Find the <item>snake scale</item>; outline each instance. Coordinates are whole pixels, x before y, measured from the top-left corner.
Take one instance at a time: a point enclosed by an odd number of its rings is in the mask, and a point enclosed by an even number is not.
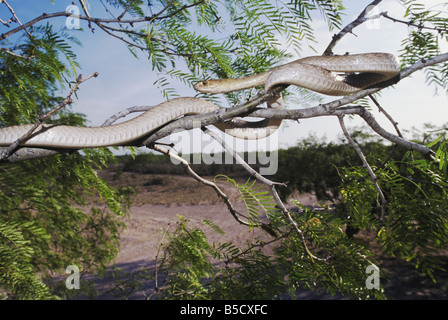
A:
[[[294,85],[303,87],[323,94],[339,96],[347,95],[378,84],[394,77],[399,73],[399,63],[395,56],[387,53],[369,53],[363,54],[324,57],[320,56],[303,58],[264,72],[246,77],[234,79],[205,80],[198,83],[193,87],[199,91],[209,93],[222,93],[256,87],[264,85],[267,91],[278,85]],[[186,97],[181,97],[164,102],[136,117],[122,123],[101,127],[81,127],[61,125],[41,124],[28,140],[22,143],[23,146],[32,147],[65,148],[75,149],[125,145],[148,135],[169,122],[182,116],[187,115],[213,112],[220,108],[214,104],[200,98]],[[267,136],[277,129],[282,120],[269,120],[262,128],[239,121],[243,124],[229,122],[219,123],[214,126],[237,138],[256,139]],[[0,128],[0,146],[8,146],[28,131],[32,125],[20,125]],[[268,101],[269,106],[275,108],[282,108],[281,100]]]

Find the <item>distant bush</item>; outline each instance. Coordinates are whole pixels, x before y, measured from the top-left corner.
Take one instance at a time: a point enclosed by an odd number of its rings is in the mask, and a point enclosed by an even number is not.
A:
[[[310,192],[314,193],[320,201],[333,201],[339,197],[341,185],[341,180],[339,168],[346,167],[357,167],[362,166],[361,160],[352,147],[345,142],[327,142],[319,140],[314,137],[310,137],[299,142],[297,146],[286,149],[279,150],[279,163],[277,172],[273,178],[277,182],[287,182],[287,188],[279,188],[279,192],[284,200],[295,191],[307,193]],[[358,140],[358,142],[369,162],[373,166],[381,165],[382,161],[387,158],[392,159],[396,159],[400,158],[400,154],[404,154],[405,150],[385,144],[378,140],[373,140],[368,136],[359,131],[352,134],[353,138]]]

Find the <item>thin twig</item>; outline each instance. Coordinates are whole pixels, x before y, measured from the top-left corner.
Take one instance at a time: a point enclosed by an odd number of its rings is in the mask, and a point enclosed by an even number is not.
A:
[[[378,184],[378,179],[368,162],[363,153],[361,149],[353,139],[349,133],[345,125],[344,120],[344,116],[339,116],[338,118],[342,130],[345,136],[349,142],[355,150],[360,158],[365,168],[368,172],[370,176],[375,189],[377,192],[380,199],[380,206],[381,214],[379,220],[381,225],[383,225],[386,210],[387,202],[384,194]]]
[[[150,299],[152,295],[156,294],[161,286],[159,284],[159,269],[158,262],[159,254],[161,250],[162,246],[162,241],[160,241],[160,243],[157,249],[154,266],[155,264],[155,287],[154,292],[147,297],[147,299]],[[168,230],[171,226],[171,224],[169,224],[163,231],[162,235],[161,236],[165,237],[165,236],[168,232]]]
[[[20,55],[9,50],[10,49],[4,48],[0,48],[0,50],[12,56],[19,58],[24,59],[28,61],[32,59],[34,56],[35,55],[27,56],[29,57],[21,55]]]
[[[155,106],[135,106],[120,111],[106,119],[101,126],[107,126],[112,124],[117,121],[121,118],[125,117],[131,113],[142,112],[148,111],[150,109],[154,107]]]
[[[353,29],[355,28],[366,21],[369,20],[366,16],[375,6],[379,4],[382,0],[375,0],[367,6],[356,19],[345,27],[337,34],[333,36],[332,40],[328,46],[327,47],[323,54],[325,56],[329,56],[333,55],[333,49],[336,45],[345,35],[349,33],[353,33]]]
[[[201,183],[213,188],[219,197],[224,201],[235,220],[241,224],[248,226],[251,225],[247,222],[242,220],[237,216],[241,214],[235,209],[230,201],[229,196],[224,193],[216,184],[201,177],[193,170],[191,168],[189,164],[186,160],[179,156],[173,153],[169,150],[158,145],[153,145],[151,148],[164,154],[180,162],[183,166],[186,171],[196,180]]]
[[[87,9],[87,7],[84,1],[85,0],[79,0],[80,3],[83,10],[88,18],[92,18],[91,17]],[[93,34],[95,29],[93,28],[91,22],[93,22],[89,20],[88,22],[88,26]]]
[[[154,20],[160,20],[168,18],[173,16],[181,11],[191,7],[196,6],[201,4],[206,0],[202,0],[195,3],[188,5],[183,6],[176,11],[168,15],[161,17],[157,14],[150,16],[139,17],[131,19],[126,19],[124,20],[116,18],[95,18],[97,17],[79,15],[68,12],[43,13],[42,15],[35,18],[9,31],[0,35],[0,40],[2,40],[41,21],[58,17],[69,17],[87,21],[92,22],[98,25],[98,23],[117,23],[121,25],[126,24],[133,25],[137,23],[150,22]]]
[[[309,250],[302,232],[299,228],[297,224],[292,218],[289,212],[283,203],[278,194],[275,187],[276,185],[287,186],[283,183],[277,183],[270,180],[264,177],[258,173],[251,167],[223,140],[216,134],[208,129],[204,128],[203,130],[210,135],[221,144],[226,151],[230,152],[237,162],[241,165],[254,177],[259,181],[267,185],[270,189],[278,206],[289,222],[295,231],[298,235],[303,245],[305,250],[311,259],[320,261],[325,261],[328,259],[323,259],[315,256]]]
[[[147,48],[125,39],[126,38],[117,35],[109,31],[106,27],[99,23],[96,24],[104,31],[108,34],[126,43],[131,46],[135,47],[142,50],[147,50]]]
[[[250,175],[258,180],[264,184],[268,185],[269,187],[273,185],[280,185],[286,187],[286,184],[282,183],[274,182],[264,177],[251,167],[237,152],[233,149],[216,133],[207,128],[202,128],[203,131],[209,135],[221,145],[226,151],[230,153],[235,160],[247,171],[248,171]]]
[[[275,185],[271,185],[273,186],[270,186],[271,193],[273,194],[274,198],[279,206],[280,209],[283,214],[287,219],[289,223],[293,228],[293,229],[297,234],[306,252],[313,262],[316,260],[319,261],[328,261],[329,257],[325,258],[321,258],[314,255],[313,255],[309,249],[302,231],[298,226],[291,216],[289,211],[285,206],[279,196],[275,187]]]
[[[123,17],[129,10],[132,6],[135,1],[136,0],[132,0],[124,11],[124,12],[117,17],[117,20],[121,20]]]
[[[7,0],[2,0],[1,2],[0,0],[0,4],[2,2],[6,5],[16,21],[18,21],[16,22],[20,24],[18,25],[22,25],[21,21],[19,19],[15,13],[13,9],[6,1]],[[31,35],[28,31],[28,30],[25,29],[25,30],[29,37],[31,37]]]
[[[177,10],[167,15],[160,17],[160,15],[170,4],[168,5],[152,19],[151,18],[151,22],[153,20],[160,19],[158,20],[165,19],[171,17],[172,17],[182,11],[189,8],[203,4],[205,1],[206,0],[202,0],[189,4],[187,4],[183,6]],[[173,2],[172,0],[171,2]]]
[[[391,122],[395,129],[398,135],[398,136],[403,138],[403,136],[400,131],[398,127],[398,122],[395,121],[392,117],[379,103],[373,95],[369,95],[369,97],[374,103],[377,107],[380,113],[384,114],[389,121]]]
[[[170,0],[168,4],[164,7],[157,13],[152,16],[152,20],[155,20],[156,19],[164,12],[173,4],[174,0]]]
[[[439,32],[446,32],[446,29],[439,28],[435,27],[430,27],[424,26],[420,24],[416,24],[411,21],[406,21],[394,18],[390,16],[389,16],[387,12],[382,12],[378,15],[397,23],[407,24],[405,25],[410,26],[420,29],[422,29],[431,30]],[[442,20],[438,22],[442,22],[442,21],[446,23],[446,20]]]

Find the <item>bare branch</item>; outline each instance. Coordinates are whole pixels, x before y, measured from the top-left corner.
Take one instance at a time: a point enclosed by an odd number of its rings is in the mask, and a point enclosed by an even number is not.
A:
[[[394,18],[390,16],[389,16],[387,12],[383,12],[378,15],[397,23],[406,24],[407,26],[411,26],[416,28],[421,29],[431,30],[439,32],[444,32],[447,30],[442,28],[430,27],[424,26],[420,24],[416,24],[411,21],[406,21]]]
[[[0,1],[1,2],[2,2],[6,5],[16,21],[18,21],[16,22],[20,24],[18,25],[22,25],[21,21],[19,19],[15,13],[13,9],[6,1],[7,0],[4,0]],[[30,36],[32,35],[26,30],[27,34]]]
[[[32,59],[34,57],[33,55],[26,57],[28,56],[23,56],[9,50],[10,49],[4,48],[0,48],[0,50],[12,56],[19,58],[24,59],[28,61]]]
[[[155,106],[135,106],[127,109],[122,110],[105,120],[101,126],[107,126],[112,124],[118,120],[119,119],[125,117],[130,114],[132,113],[139,112],[144,112],[154,107]]]
[[[292,218],[289,212],[281,200],[274,185],[273,184],[270,188],[275,200],[279,205],[280,209],[285,216],[295,232],[296,232],[306,252],[313,262],[316,260],[319,261],[326,261],[330,258],[320,258],[312,254],[307,245],[306,240],[303,234],[303,231],[301,231],[297,224]]]
[[[384,114],[389,121],[391,122],[395,129],[398,135],[398,136],[403,137],[398,127],[398,122],[395,121],[392,117],[379,103],[375,98],[373,95],[369,95],[369,97],[374,103],[377,107],[380,113]]]
[[[147,48],[139,45],[115,34],[109,31],[106,27],[99,23],[96,24],[104,31],[108,34],[134,47],[138,48],[142,50],[147,50]]]
[[[123,17],[129,10],[132,6],[135,0],[132,0],[122,14],[121,14],[116,18],[119,20],[121,20]]]
[[[448,61],[448,52],[447,52],[428,59],[422,59],[414,64],[404,69],[400,72],[400,80],[409,76],[413,73],[426,67],[438,64],[444,62]]]
[[[349,33],[353,33],[353,29],[355,28],[366,21],[369,20],[366,16],[375,6],[379,4],[382,0],[375,0],[367,6],[356,19],[341,30],[338,34],[334,35],[332,40],[324,52],[323,56],[331,56],[333,53],[333,49],[336,45],[345,35]]]
[[[147,146],[162,138],[171,134],[174,130],[179,129],[189,130],[195,128],[196,123],[200,122],[202,126],[225,121],[235,117],[247,114],[259,105],[267,101],[285,89],[287,86],[278,86],[267,93],[263,92],[258,95],[251,100],[247,102],[232,108],[223,108],[215,112],[185,117],[178,120],[174,121],[160,129],[142,142],[141,146]]]
[[[7,24],[11,22],[11,20],[5,21],[1,19],[0,18],[0,22],[7,27],[9,27],[9,24]]]
[[[175,0],[170,0],[168,4],[157,13],[153,15],[152,20],[156,19],[171,6],[174,1]]]
[[[164,148],[159,145],[153,145],[151,148],[179,161],[187,172],[189,174],[196,180],[201,183],[213,188],[217,194],[224,202],[227,206],[230,212],[236,221],[237,221],[241,224],[248,226],[250,225],[248,222],[244,221],[239,218],[240,213],[235,209],[229,199],[229,196],[224,193],[216,184],[201,177],[193,170],[191,168],[188,161]]]
[[[311,253],[306,243],[303,233],[299,228],[296,222],[292,218],[289,212],[283,203],[278,194],[275,188],[276,185],[287,186],[283,183],[277,183],[270,180],[264,177],[258,173],[251,167],[229,146],[216,134],[208,129],[203,129],[206,133],[210,135],[221,144],[226,151],[230,152],[236,161],[247,171],[254,177],[259,181],[267,185],[270,189],[278,206],[289,222],[293,229],[297,234],[303,245],[305,250],[309,256],[313,260],[325,261],[328,259],[323,259],[316,256]]]
[[[0,35],[0,40],[6,39],[8,37],[35,24],[40,21],[46,19],[62,16],[67,16],[65,17],[71,16],[71,13],[63,12],[57,12],[59,13],[50,14],[50,15],[45,13],[38,17],[14,29],[10,30],[10,31]]]
[[[189,4],[183,6],[177,10],[167,15],[160,17],[161,13],[162,13],[172,4],[173,0],[171,0],[170,3],[152,18],[151,21],[154,20],[159,19],[159,20],[168,18],[173,16],[177,14],[182,11],[192,7],[197,6],[204,3],[205,1],[206,0],[202,0]]]
[[[209,135],[221,145],[226,151],[230,153],[235,160],[241,165],[242,165],[245,170],[249,172],[250,175],[258,180],[263,183],[269,186],[276,185],[280,185],[286,187],[286,184],[282,183],[274,182],[266,178],[260,174],[249,165],[244,159],[239,156],[237,152],[230,147],[218,134],[206,128],[201,129]]]
[[[407,140],[403,138],[390,133],[383,129],[375,119],[373,115],[365,108],[360,106],[354,106],[342,107],[333,111],[329,110],[325,105],[318,105],[320,106],[310,108],[290,110],[285,109],[281,110],[265,109],[259,109],[249,114],[252,117],[260,117],[278,119],[289,119],[294,120],[319,117],[324,116],[336,116],[338,117],[342,115],[358,115],[363,118],[370,127],[377,133],[384,138],[390,141],[398,144],[410,150],[414,150],[423,154],[424,155],[430,155],[434,153],[430,148]]]
[[[91,17],[87,9],[87,7],[84,1],[85,0],[79,0],[80,3],[82,8],[85,13],[87,17],[91,18]],[[92,34],[94,31],[94,29],[91,24],[91,21],[88,21],[88,26],[90,30],[91,28]]]
[[[183,6],[176,11],[168,15],[160,17],[158,13],[151,16],[147,16],[130,19],[122,19],[121,17],[108,19],[104,18],[100,18],[92,17],[85,9],[86,15],[79,15],[68,12],[43,13],[42,15],[35,18],[20,26],[0,35],[0,40],[6,39],[6,38],[31,26],[41,21],[58,17],[69,17],[87,21],[91,23],[99,24],[104,23],[111,23],[126,24],[133,25],[137,23],[147,22],[151,22],[155,20],[160,20],[165,19],[171,17],[184,10],[188,8],[202,4],[205,0],[202,0],[191,4]],[[85,6],[84,4],[83,10]]]

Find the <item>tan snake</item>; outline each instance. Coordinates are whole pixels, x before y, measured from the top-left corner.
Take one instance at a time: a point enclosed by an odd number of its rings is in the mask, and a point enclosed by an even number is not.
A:
[[[265,72],[238,79],[206,80],[200,82],[194,86],[196,90],[210,93],[227,92],[265,85],[266,91],[280,84],[291,84],[329,95],[346,95],[374,85],[396,76],[399,71],[399,63],[393,55],[384,53],[370,53],[347,56],[317,57],[303,58]],[[185,115],[213,112],[220,108],[214,104],[199,98],[182,97],[164,102],[130,120],[117,124],[101,127],[81,127],[45,124],[41,125],[30,138],[21,145],[30,147],[68,148],[75,149],[125,145],[148,135],[168,122]],[[256,139],[264,137],[276,131],[282,120],[270,120],[266,127],[259,128],[243,124],[239,129],[230,123],[221,123],[214,125],[229,134],[239,138]],[[0,146],[8,146],[28,131],[31,125],[18,125],[4,128],[0,128]],[[277,106],[278,100],[269,101],[270,107],[281,108],[281,104]],[[349,73],[345,77],[335,73]]]

